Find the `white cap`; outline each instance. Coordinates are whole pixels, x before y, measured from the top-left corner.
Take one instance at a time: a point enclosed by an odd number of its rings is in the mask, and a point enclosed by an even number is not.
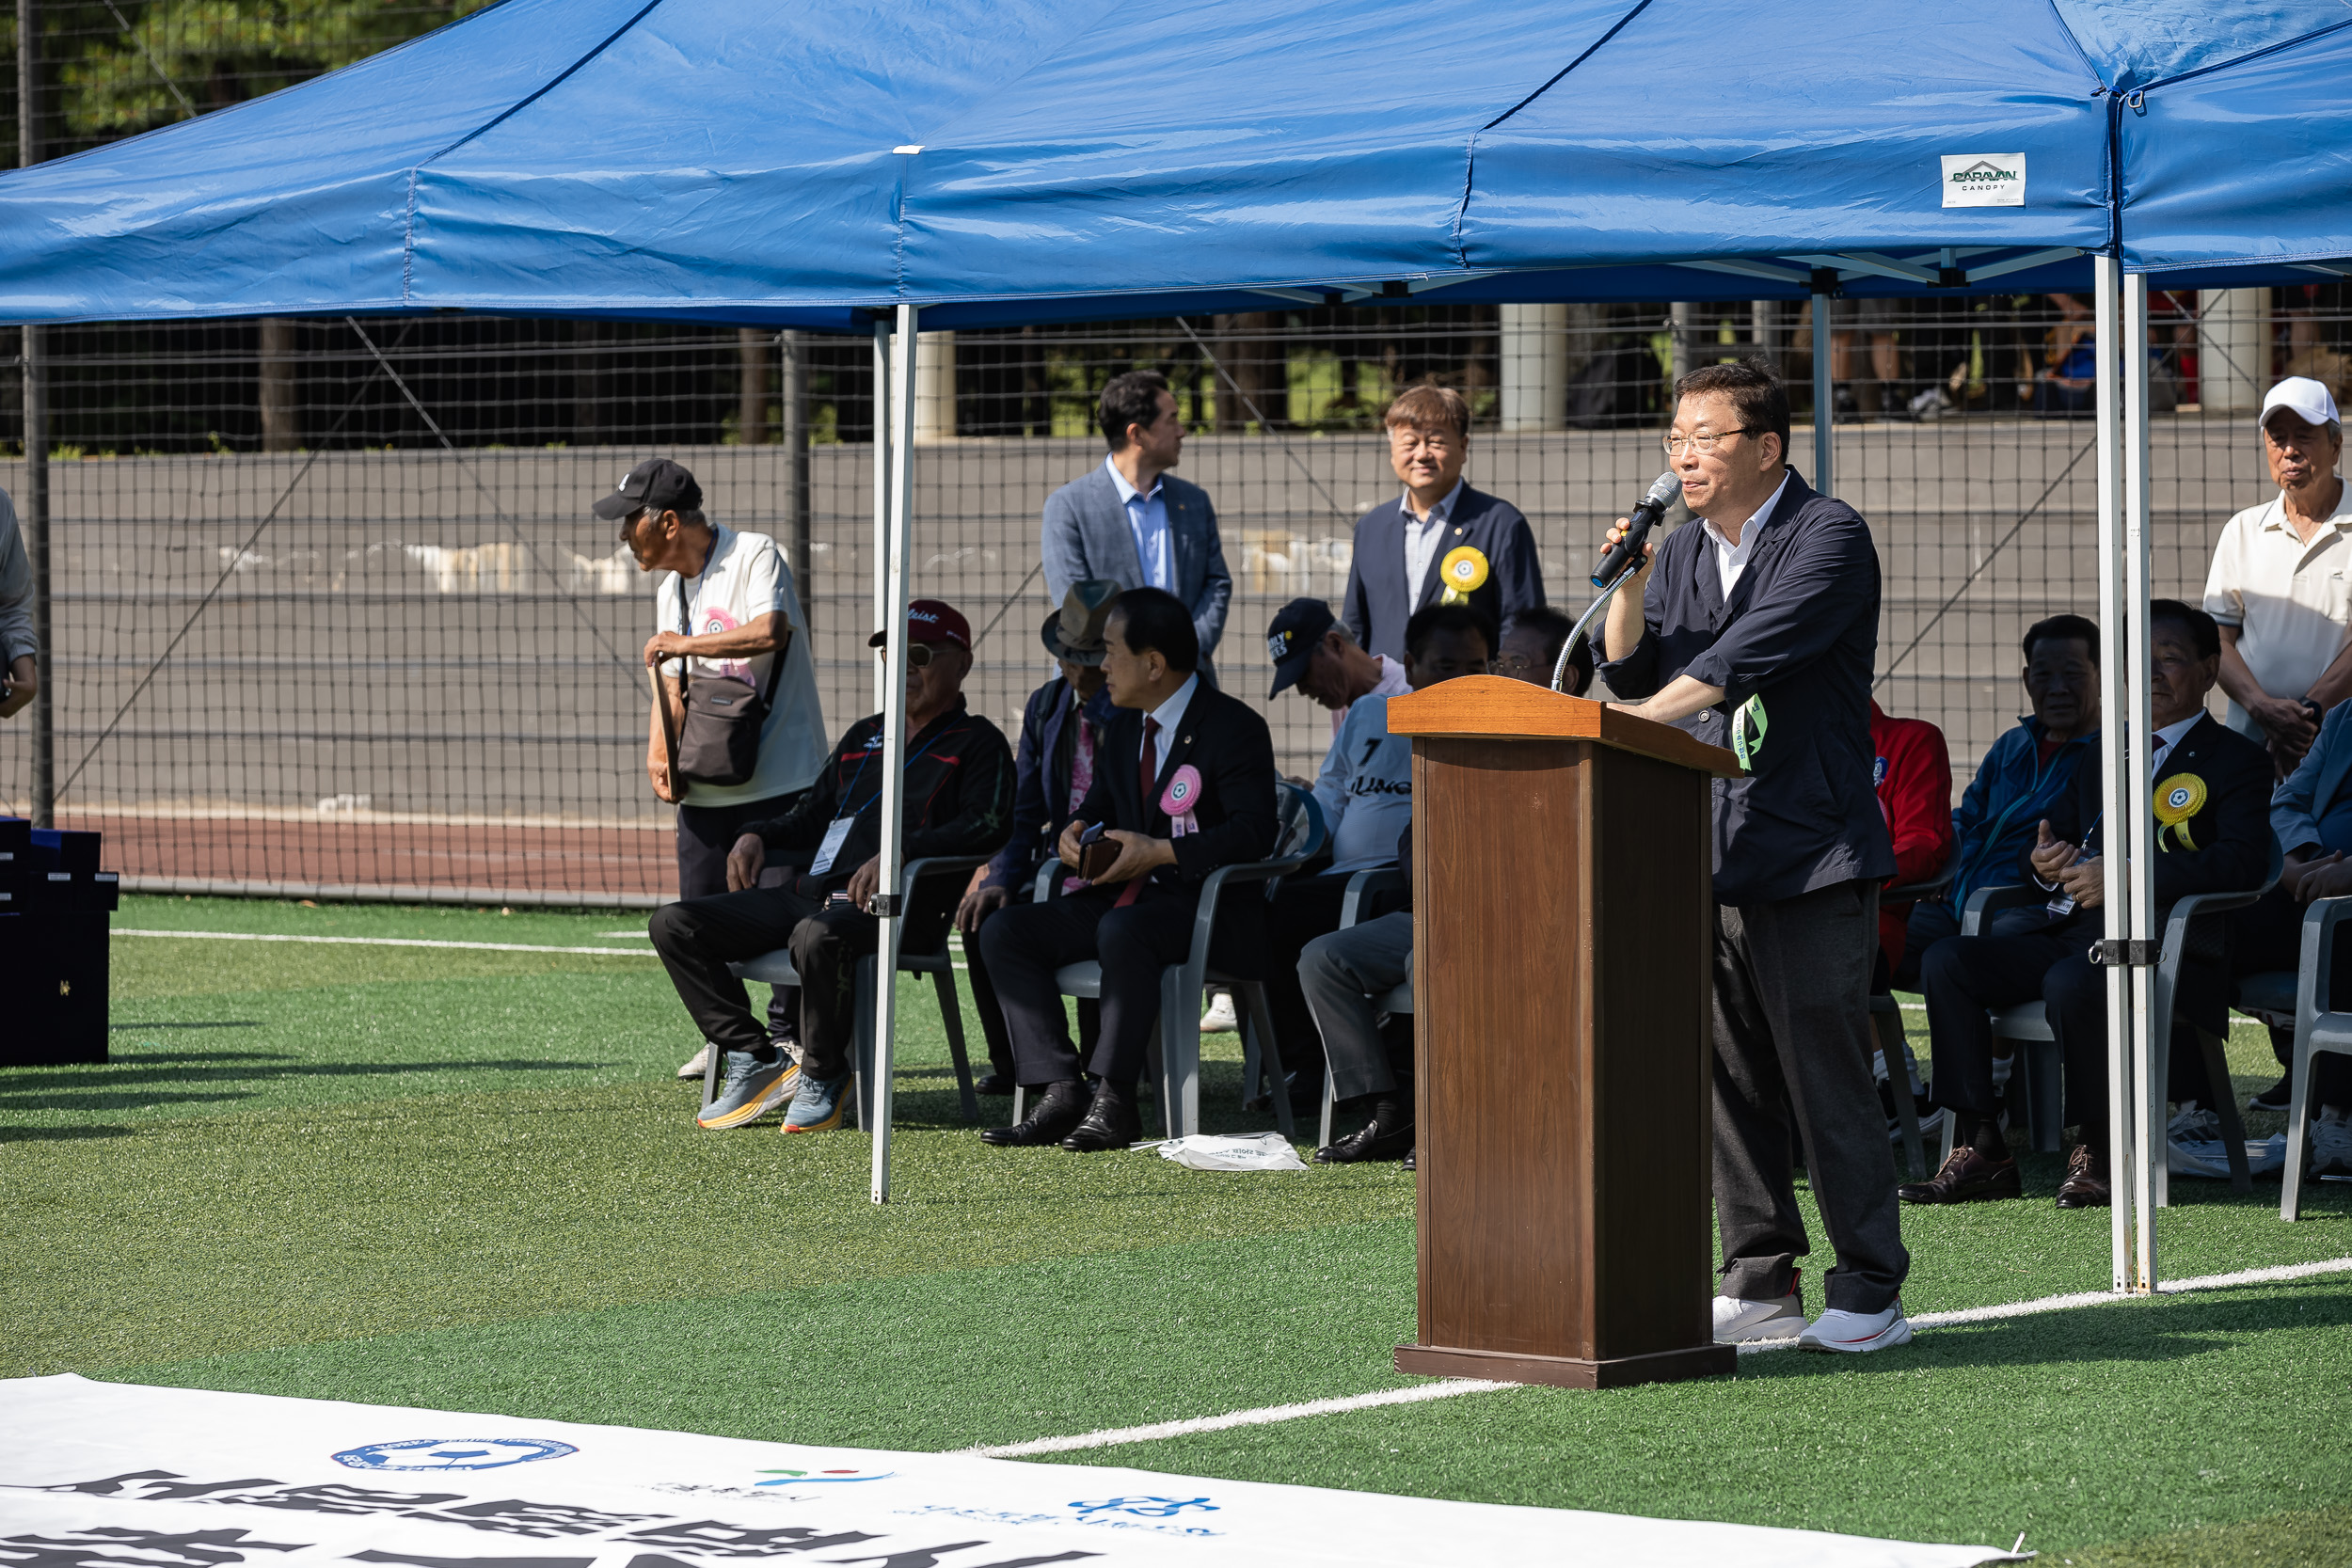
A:
[[[2293,376],[2281,380],[2269,390],[2264,402],[2258,424],[2266,427],[2269,415],[2283,407],[2316,428],[2341,421],[2337,405],[2328,387],[2318,380],[2301,376]]]

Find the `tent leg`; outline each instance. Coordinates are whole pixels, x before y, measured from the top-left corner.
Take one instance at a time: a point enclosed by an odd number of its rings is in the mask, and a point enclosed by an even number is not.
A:
[[[1825,293],[1812,294],[1814,421],[1814,473],[1809,478],[1814,490],[1822,495],[1834,495],[1833,441],[1835,388],[1831,372],[1831,300]]]
[[[2124,586],[2130,630],[2128,669],[2134,685],[2134,703],[2125,747],[2132,763],[2126,774],[2121,821],[2129,823],[2128,852],[2133,868],[2127,914],[2130,938],[2143,942],[2160,939],[2153,904],[2153,729],[2147,672],[2152,668],[2151,629],[2148,623],[2151,587],[2149,538],[2148,303],[2145,275],[2121,277],[2120,325],[2109,361],[2120,370]],[[2153,1005],[2154,967],[2137,964],[2129,970],[2133,1003],[2132,1075],[2138,1113],[2133,1194],[2136,1290],[2153,1292],[2158,1284],[2154,1227],[2167,1159],[2165,1101],[2167,1085],[2157,1077],[2158,1042]]]
[[[895,1013],[898,949],[904,914],[902,819],[906,731],[907,616],[910,590],[914,388],[917,351],[917,307],[902,303],[898,309],[898,332],[892,348],[892,423],[888,468],[888,541],[884,612],[883,763],[880,801],[881,841],[876,912],[882,916],[876,960],[870,1131],[872,1134],[871,1199],[878,1204],[888,1202],[895,1056]]]
[[[872,574],[873,578],[873,611],[871,630],[879,632],[889,629],[888,584],[891,462],[891,332],[889,321],[878,313],[874,323],[872,418],[874,452]],[[886,651],[877,650],[874,657],[874,709],[881,712],[887,707]]]

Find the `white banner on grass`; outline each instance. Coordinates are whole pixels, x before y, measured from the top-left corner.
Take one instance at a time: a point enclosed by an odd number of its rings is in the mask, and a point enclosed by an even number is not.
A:
[[[501,1417],[93,1382],[71,1375],[0,1382],[0,1564],[24,1568],[755,1568],[847,1563],[867,1568],[1041,1568],[1046,1564],[1621,1564],[1815,1568],[1959,1568],[2001,1558],[1996,1548],[1917,1544],[1784,1529],[1457,1502],[1175,1476],[1139,1470],[774,1443]]]

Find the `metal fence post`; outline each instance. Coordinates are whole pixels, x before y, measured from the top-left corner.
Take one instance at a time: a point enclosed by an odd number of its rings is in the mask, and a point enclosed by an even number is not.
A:
[[[55,826],[54,638],[51,590],[49,439],[41,328],[28,324],[22,328],[23,424],[25,469],[19,518],[34,579],[37,690],[32,714],[32,821],[42,828]],[[38,17],[35,0],[17,0],[19,144],[21,167],[39,161],[37,113],[39,82]]]
[[[791,561],[799,585],[804,623],[812,639],[815,633],[816,583],[811,498],[811,467],[806,392],[807,379],[801,333],[787,329],[778,334],[782,360],[780,433],[787,465],[785,505]]]

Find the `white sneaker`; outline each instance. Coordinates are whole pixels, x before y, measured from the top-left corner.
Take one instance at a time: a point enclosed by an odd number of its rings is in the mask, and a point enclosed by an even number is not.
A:
[[[707,1044],[677,1069],[676,1077],[681,1080],[695,1080],[704,1078],[707,1074],[709,1048]]]
[[[2168,1123],[2167,1131],[2169,1140],[2176,1143],[2221,1143],[2223,1136],[2221,1121],[2216,1110],[2200,1106],[2195,1101],[2180,1101],[2180,1108]]]
[[[1868,1314],[1829,1308],[1804,1329],[1797,1341],[1800,1350],[1855,1354],[1867,1353],[1908,1343],[1914,1335],[1899,1303],[1883,1312]]]
[[[1996,1055],[1991,1058],[1993,1086],[1997,1097],[2011,1079],[2016,1057],[2013,1053],[2007,1055]]]
[[[2352,1115],[2338,1107],[2321,1107],[2318,1116],[2311,1122],[2312,1175],[2352,1175]]]
[[[1775,1300],[1748,1300],[1719,1295],[1713,1298],[1713,1340],[1720,1344],[1787,1338],[1799,1335],[1806,1326],[1800,1295],[1794,1292]]]
[[[1946,1109],[1940,1108],[1917,1117],[1916,1126],[1923,1144],[1937,1143],[1941,1138],[1946,1119],[1950,1113]],[[1899,1146],[1902,1139],[1901,1118],[1898,1115],[1888,1120],[1888,1139],[1891,1146]]]
[[[1232,992],[1220,990],[1213,993],[1213,999],[1199,1022],[1200,1033],[1206,1034],[1236,1032],[1240,1026]]]

